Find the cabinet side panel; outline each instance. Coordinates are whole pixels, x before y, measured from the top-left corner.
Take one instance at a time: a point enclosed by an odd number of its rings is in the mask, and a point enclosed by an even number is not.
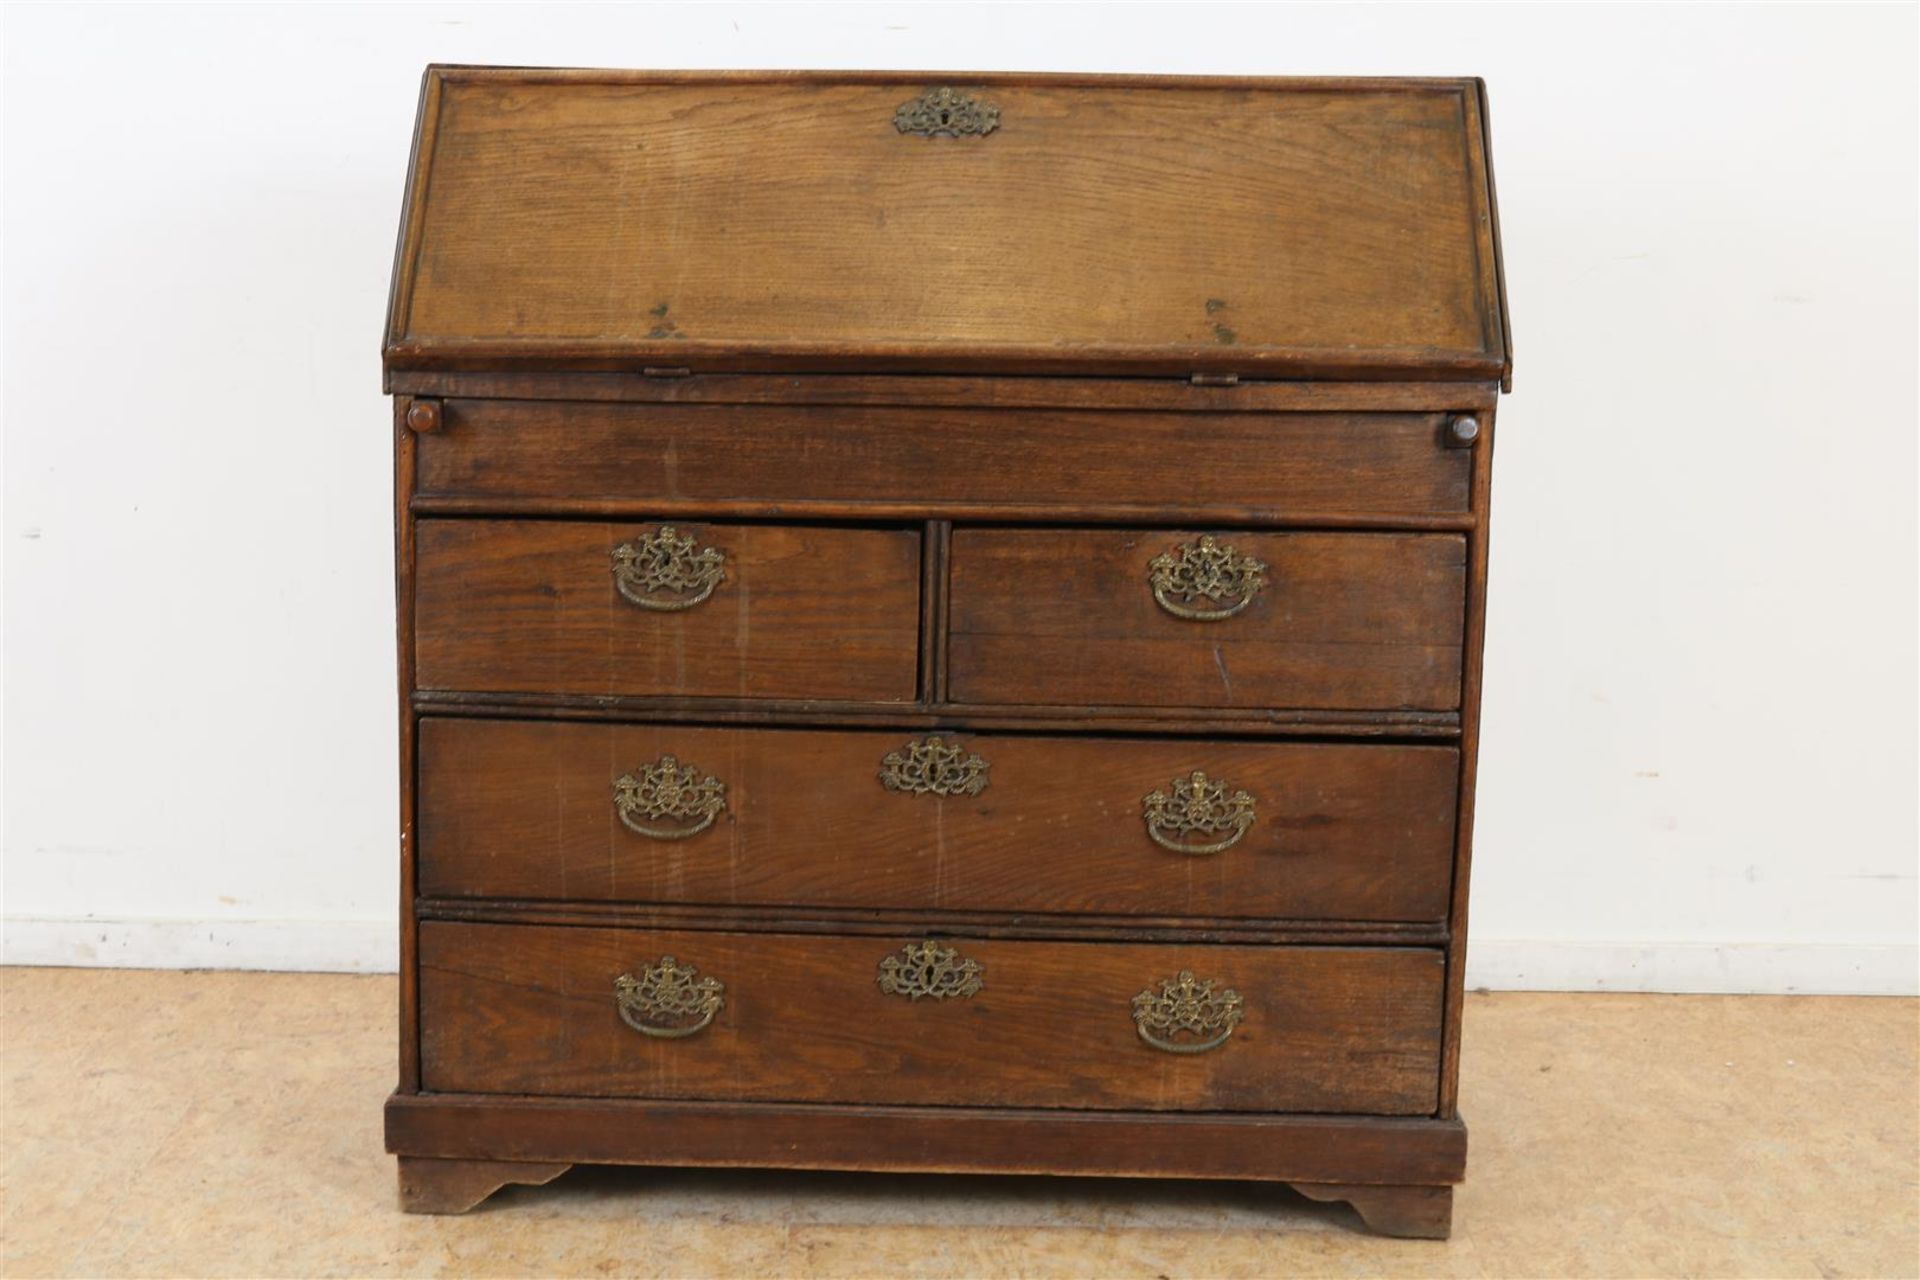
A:
[[[414,433],[405,424],[411,397],[394,397],[395,469],[395,576],[396,638],[399,732],[399,940],[399,1090],[406,1093],[419,1090],[416,947],[417,933],[413,904],[415,884],[415,757],[417,719],[412,707],[414,680],[413,606],[414,555],[414,521],[410,511],[415,465]]]
[[[1460,770],[1453,884],[1448,929],[1448,970],[1446,986],[1439,1119],[1452,1119],[1457,1113],[1458,1075],[1466,959],[1470,873],[1481,707],[1487,576],[1491,467],[1494,442],[1494,415],[1490,409],[1479,416],[1483,430],[1474,450],[1472,506],[1478,520],[1468,536],[1467,605],[1463,633]]]

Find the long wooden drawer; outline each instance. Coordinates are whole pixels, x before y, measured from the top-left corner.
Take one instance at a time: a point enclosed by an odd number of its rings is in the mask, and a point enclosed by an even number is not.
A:
[[[1064,499],[1092,506],[1209,506],[1306,515],[1441,515],[1467,512],[1470,453],[1445,446],[1446,415],[1403,413],[1188,413],[970,408],[894,408],[573,403],[458,400],[445,401],[442,430],[418,437],[417,478],[421,497],[536,502],[630,501],[918,504],[937,514],[943,507],[1055,507]]]
[[[946,940],[922,951],[922,939],[619,930],[426,922],[419,934],[422,1087],[435,1091],[577,1096],[1157,1110],[1430,1113],[1437,1103],[1443,967],[1440,951]]]
[[[420,521],[416,533],[415,617],[417,686],[423,689],[610,695],[905,701],[915,698],[918,667],[920,535],[914,530],[781,526],[454,519]]]
[[[951,535],[950,692],[954,700],[967,703],[1447,711],[1460,706],[1466,571],[1466,540],[1454,534],[1250,532],[962,528]]]
[[[1451,747],[702,728],[426,718],[420,725],[419,890],[424,896],[1124,914],[1309,920],[1440,921],[1447,912],[1459,754]],[[664,786],[681,788],[671,805],[660,802]],[[694,789],[711,777],[721,792]]]

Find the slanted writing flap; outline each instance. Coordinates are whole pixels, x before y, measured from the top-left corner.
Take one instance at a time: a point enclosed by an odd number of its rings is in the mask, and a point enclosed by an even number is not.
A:
[[[637,73],[434,67],[428,73],[385,354],[390,368],[643,368],[1156,374],[1213,371],[1270,377],[1501,378],[1508,364],[1477,81],[1318,81],[954,75]]]

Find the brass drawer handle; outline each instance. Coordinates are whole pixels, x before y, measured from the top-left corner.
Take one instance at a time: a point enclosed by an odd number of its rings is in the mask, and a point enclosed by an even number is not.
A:
[[[887,790],[919,795],[928,794],[941,796],[978,795],[989,785],[987,761],[957,745],[949,745],[939,736],[912,740],[884,756],[878,778]]]
[[[672,755],[663,755],[655,762],[618,778],[614,784],[614,803],[621,822],[637,834],[654,840],[678,840],[692,837],[708,829],[726,809],[726,785],[690,764],[684,765]],[[692,825],[663,826],[647,825],[664,820]]]
[[[982,965],[952,949],[931,940],[905,945],[897,955],[890,955],[879,961],[877,982],[882,993],[902,996],[916,1002],[923,998],[943,999],[971,997],[983,988]]]
[[[662,525],[655,531],[618,546],[611,553],[613,578],[620,596],[639,607],[654,611],[671,612],[689,609],[707,600],[725,580],[725,553],[714,547],[697,548],[694,535],[681,535],[673,525]]]
[[[899,106],[892,121],[898,133],[929,137],[986,136],[999,127],[1000,111],[998,107],[953,88],[943,86],[929,89],[920,96]]]
[[[1155,557],[1149,564],[1149,581],[1155,602],[1167,613],[1186,620],[1213,621],[1229,618],[1247,609],[1264,585],[1267,565],[1206,534]]]
[[[1178,853],[1197,856],[1216,854],[1236,845],[1255,822],[1255,798],[1245,790],[1230,790],[1230,783],[1209,778],[1203,771],[1195,770],[1189,776],[1172,780],[1167,791],[1156,790],[1143,797],[1143,817],[1149,837],[1160,847]],[[1196,844],[1186,837],[1223,837]]]
[[[1243,1018],[1244,1005],[1241,995],[1232,989],[1215,990],[1215,979],[1198,980],[1192,972],[1183,970],[1176,976],[1138,994],[1132,999],[1132,1013],[1140,1039],[1157,1050],[1179,1054],[1194,1054],[1206,1052],[1224,1045]],[[1181,1040],[1175,1036],[1198,1037]]]
[[[617,1010],[623,1022],[649,1037],[673,1039],[689,1036],[707,1027],[724,1005],[724,984],[711,977],[699,977],[697,966],[680,966],[672,955],[666,955],[656,964],[642,969],[639,974],[621,974],[614,981]]]

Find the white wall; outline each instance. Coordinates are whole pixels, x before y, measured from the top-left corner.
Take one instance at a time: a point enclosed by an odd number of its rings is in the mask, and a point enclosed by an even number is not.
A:
[[[641,8],[459,6],[10,7],[5,18],[6,958],[26,962],[388,968],[393,957],[395,804],[387,408],[378,390],[377,342],[418,76],[426,61],[650,66],[1085,69],[1175,72],[1481,74],[1489,80],[1518,362],[1517,390],[1501,411],[1472,980],[1525,986],[1913,991],[1916,965],[1916,11],[1911,7],[1380,6],[1201,9]]]

